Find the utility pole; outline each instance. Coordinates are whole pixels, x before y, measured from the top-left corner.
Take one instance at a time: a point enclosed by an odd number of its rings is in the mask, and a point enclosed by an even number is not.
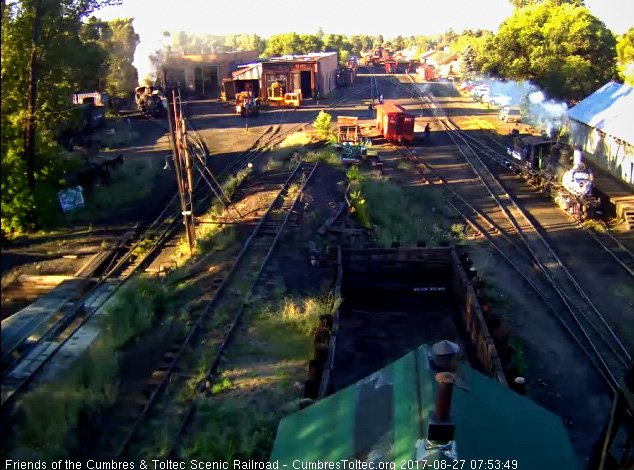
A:
[[[181,118],[182,140],[181,144],[182,146],[182,154],[184,155],[186,176],[186,188],[188,196],[188,218],[190,221],[189,226],[190,236],[195,246],[195,228],[193,218],[193,190],[192,165],[188,144],[187,146],[187,132],[185,120]]]
[[[195,241],[193,236],[193,214],[191,210],[188,210],[185,194],[184,181],[183,183],[180,155],[180,143],[175,132],[174,127],[178,125],[178,121],[176,103],[176,94],[172,89],[172,101],[174,112],[174,121],[172,118],[172,112],[168,102],[167,111],[167,115],[172,145],[172,151],[181,205],[181,210],[186,232],[186,237],[190,252],[192,254]],[[163,71],[163,82],[167,84],[165,71]]]

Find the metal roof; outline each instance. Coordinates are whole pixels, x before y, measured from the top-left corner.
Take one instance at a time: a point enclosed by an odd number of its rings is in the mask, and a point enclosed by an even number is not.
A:
[[[606,134],[624,141],[634,146],[634,92],[633,87],[613,82],[609,82],[568,111],[568,117],[604,132]]]
[[[384,102],[383,104],[379,104],[375,105],[375,108],[383,110],[386,114],[398,113],[411,114],[406,110],[400,105],[396,103],[390,102]]]
[[[235,80],[260,80],[262,75],[262,63],[257,63],[255,64],[250,64],[240,68],[232,73],[232,78]]]
[[[378,372],[282,420],[279,426],[270,461],[279,461],[279,468],[292,467],[293,461],[306,462],[339,462],[343,460],[393,462],[400,469],[402,460],[409,461],[416,460],[416,442],[426,438],[429,413],[434,410],[436,388],[435,373],[429,366],[430,347],[421,346]],[[454,387],[451,409],[454,423],[457,458],[467,463],[487,459],[499,462],[516,461],[519,469],[576,469],[580,467],[560,418],[492,379],[473,370],[465,363],[460,363],[459,374],[469,391]]]

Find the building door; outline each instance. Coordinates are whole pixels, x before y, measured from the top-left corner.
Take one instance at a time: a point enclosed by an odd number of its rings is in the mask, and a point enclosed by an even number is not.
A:
[[[295,92],[302,91],[302,95],[303,93],[301,81],[301,76],[300,72],[293,72],[292,75],[292,91]]]
[[[303,98],[312,98],[312,71],[301,71],[301,83],[300,87],[302,92]]]

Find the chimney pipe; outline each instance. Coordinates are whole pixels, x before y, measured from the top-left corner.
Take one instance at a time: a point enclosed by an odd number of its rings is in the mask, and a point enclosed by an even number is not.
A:
[[[452,397],[453,386],[455,379],[455,374],[448,372],[441,372],[436,374],[435,378],[438,383],[435,412],[435,417],[437,421],[444,422],[450,420],[451,401]]]

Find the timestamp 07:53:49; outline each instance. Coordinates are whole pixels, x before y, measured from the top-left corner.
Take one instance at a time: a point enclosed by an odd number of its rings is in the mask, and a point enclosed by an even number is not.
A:
[[[486,460],[482,459],[466,460],[459,460],[438,460],[430,461],[422,460],[418,461],[414,460],[402,460],[399,470],[519,470],[519,468],[517,460],[500,460],[490,459]]]

